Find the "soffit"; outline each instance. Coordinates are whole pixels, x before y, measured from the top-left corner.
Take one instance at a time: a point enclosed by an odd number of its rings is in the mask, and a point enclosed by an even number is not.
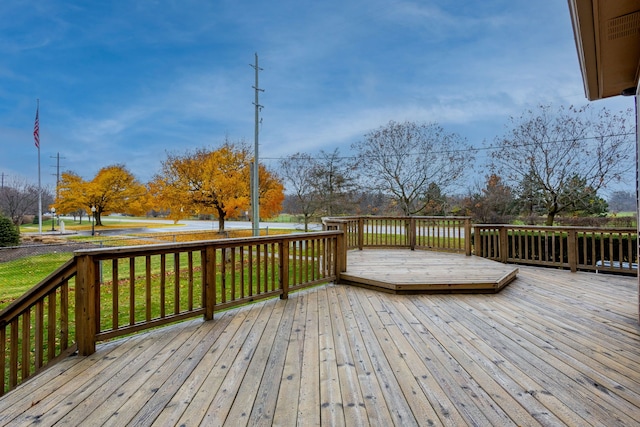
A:
[[[577,49],[587,98],[593,100],[620,95],[623,90],[637,86],[640,60],[640,0],[569,0],[569,6]]]

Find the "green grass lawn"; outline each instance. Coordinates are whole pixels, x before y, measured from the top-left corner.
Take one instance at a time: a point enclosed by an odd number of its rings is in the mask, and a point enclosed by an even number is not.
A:
[[[28,257],[13,261],[0,263],[0,309],[3,309],[13,301],[54,271],[68,260],[72,258],[73,254],[69,252],[61,252],[59,253],[47,254]]]

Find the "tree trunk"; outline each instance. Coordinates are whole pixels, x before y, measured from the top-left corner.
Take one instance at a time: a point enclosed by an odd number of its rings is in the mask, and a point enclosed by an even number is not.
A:
[[[554,200],[547,205],[548,209],[547,210],[547,216],[545,224],[547,226],[553,226],[554,220],[557,213],[561,210],[554,196]]]
[[[225,215],[226,215],[224,210],[218,207],[216,207],[216,209],[218,213],[218,220],[219,232],[223,232],[224,231],[225,221]]]

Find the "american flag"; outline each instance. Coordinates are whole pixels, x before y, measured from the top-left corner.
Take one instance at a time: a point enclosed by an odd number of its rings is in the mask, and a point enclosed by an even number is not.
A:
[[[34,126],[34,130],[33,134],[34,136],[35,146],[40,149],[39,129],[39,105],[36,112],[36,114]]]

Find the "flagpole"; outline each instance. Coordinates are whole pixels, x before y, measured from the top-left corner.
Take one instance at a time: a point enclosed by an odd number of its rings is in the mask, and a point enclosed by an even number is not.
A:
[[[35,122],[34,127],[34,139],[38,152],[38,216],[39,234],[42,234],[42,201],[41,178],[40,155],[40,149],[39,126],[39,99],[37,99],[37,106]]]

